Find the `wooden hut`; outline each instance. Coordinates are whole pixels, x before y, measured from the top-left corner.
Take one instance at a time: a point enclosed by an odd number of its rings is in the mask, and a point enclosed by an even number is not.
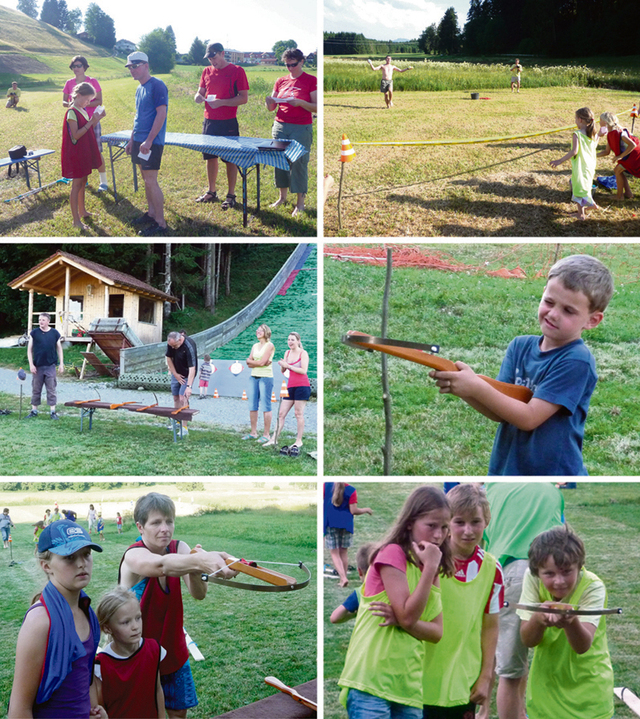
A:
[[[28,333],[37,324],[39,312],[34,313],[34,294],[40,294],[55,298],[55,311],[51,311],[53,327],[55,318],[55,327],[67,341],[89,342],[90,338],[84,334],[93,321],[102,318],[123,318],[138,338],[145,344],[162,342],[163,302],[178,302],[177,298],[165,293],[134,277],[64,251],[59,251],[9,283],[10,288],[29,292],[29,307],[26,327]]]

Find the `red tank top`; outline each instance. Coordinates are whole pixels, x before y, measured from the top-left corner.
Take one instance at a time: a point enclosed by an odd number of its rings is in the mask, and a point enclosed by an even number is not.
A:
[[[155,639],[168,653],[160,664],[160,674],[165,675],[175,672],[185,664],[189,655],[183,629],[183,609],[180,577],[166,577],[166,589],[163,589],[157,577],[149,577],[140,602],[141,606],[143,623],[143,637]],[[178,541],[173,539],[168,546],[168,553],[177,553]],[[129,547],[127,551],[132,548],[145,547],[144,543],[140,540]]]
[[[103,652],[98,654],[95,661],[101,668],[103,701],[105,710],[110,717],[118,717],[118,719],[158,719],[158,711],[156,689],[160,658],[160,647],[154,639],[144,639],[142,646],[130,657],[117,658]]]
[[[301,387],[311,386],[310,385],[309,379],[307,374],[302,374],[290,370],[289,375],[287,388]],[[289,363],[293,366],[301,364],[301,360],[302,356],[301,355],[297,361]],[[291,350],[288,350],[286,355],[287,361]]]

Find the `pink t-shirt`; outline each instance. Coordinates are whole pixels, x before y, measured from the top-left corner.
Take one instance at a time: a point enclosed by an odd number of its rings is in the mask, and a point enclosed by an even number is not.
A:
[[[75,77],[68,80],[65,84],[62,92],[70,97],[75,87],[78,83]],[[101,88],[99,83],[96,78],[91,78],[87,76],[85,81],[93,86],[97,93],[101,92]],[[86,110],[90,120],[93,115],[96,108],[94,107],[86,107]]]
[[[369,597],[379,593],[385,590],[383,582],[380,573],[381,566],[388,565],[396,568],[406,574],[407,568],[407,560],[404,551],[400,545],[394,544],[389,544],[384,547],[378,552],[367,573],[365,580],[364,591],[364,595]]]

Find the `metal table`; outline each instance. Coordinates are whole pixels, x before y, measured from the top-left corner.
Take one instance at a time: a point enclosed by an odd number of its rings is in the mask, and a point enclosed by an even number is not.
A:
[[[285,150],[263,149],[265,144],[274,142],[270,139],[260,138],[211,136],[199,134],[177,133],[168,132],[165,136],[165,146],[175,146],[216,155],[223,161],[232,163],[238,166],[242,179],[243,203],[243,227],[247,226],[248,217],[247,204],[247,178],[250,171],[255,168],[257,183],[257,211],[260,211],[260,164],[271,166],[288,171],[291,164],[308,152],[301,144],[294,140],[286,141],[287,146]],[[114,163],[126,154],[126,146],[131,137],[132,131],[121,131],[102,136],[102,141],[108,143],[109,147],[114,194],[117,203],[116,181]],[[133,172],[134,191],[138,190],[136,164],[132,162]]]
[[[49,154],[53,154],[56,150],[41,149],[31,151],[25,156],[15,160],[8,157],[6,158],[0,159],[0,168],[7,166],[22,164],[24,170],[28,189],[31,189],[29,174],[29,169],[37,171],[38,182],[38,186],[42,187],[39,163],[40,158]]]

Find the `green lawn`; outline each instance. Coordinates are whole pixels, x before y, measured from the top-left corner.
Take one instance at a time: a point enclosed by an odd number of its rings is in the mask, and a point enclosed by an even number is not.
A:
[[[604,582],[608,591],[608,606],[624,608],[622,616],[607,617],[607,634],[614,672],[614,686],[627,686],[637,694],[639,689],[637,668],[640,657],[640,621],[636,610],[640,585],[637,578],[636,559],[629,547],[638,545],[640,529],[640,496],[638,483],[580,483],[577,490],[564,490],[566,519],[585,543],[588,569],[596,573]],[[336,579],[324,579],[324,637],[325,719],[346,719],[346,710],[339,704],[337,681],[342,670],[353,623],[333,625],[329,622],[330,614],[359,583],[356,573],[351,572],[349,588],[340,589]],[[416,485],[407,483],[357,483],[359,506],[374,508],[374,515],[357,517],[355,521],[354,545],[349,551],[349,562],[354,565],[357,548],[364,543],[380,540],[400,512],[403,503]],[[615,719],[627,719],[637,715],[616,699]],[[329,553],[324,550],[324,565],[331,565]],[[496,719],[494,694],[490,719]]]
[[[545,132],[573,125],[575,110],[588,105],[597,117],[607,109],[618,113],[621,125],[631,127],[629,112],[638,94],[618,90],[576,86],[529,88],[525,76],[520,94],[511,93],[507,83],[499,89],[474,88],[487,100],[472,101],[469,89],[448,89],[436,92],[409,90],[394,93],[394,107],[386,111],[383,96],[378,90],[325,92],[324,151],[324,172],[333,176],[336,186],[324,209],[324,230],[327,237],[637,237],[640,233],[638,179],[630,180],[635,199],[619,202],[612,200],[615,193],[602,189],[594,190],[594,198],[601,209],[590,213],[586,222],[578,222],[569,215],[576,210],[570,201],[570,162],[552,170],[548,163],[563,156],[571,148],[571,131],[503,141],[498,138]],[[344,166],[341,230],[338,221],[338,188],[341,175],[340,150],[343,133],[352,142],[412,142],[495,139],[481,144],[418,146],[374,146],[354,144],[355,159]],[[596,175],[612,175],[612,155],[598,160]],[[398,85],[409,81],[411,72],[399,76]],[[368,72],[375,81],[381,73]]]
[[[219,204],[200,204],[193,202],[206,188],[206,169],[201,153],[174,147],[165,148],[159,180],[164,196],[167,222],[176,236],[235,236],[312,237],[317,236],[316,189],[315,140],[309,167],[308,211],[300,219],[291,217],[292,205],[271,209],[268,205],[277,198],[272,168],[261,167],[261,212],[256,214],[256,172],[251,172],[248,183],[250,223],[243,229],[241,204],[234,211],[223,212]],[[28,75],[27,80],[43,83],[24,89],[19,110],[0,114],[0,134],[11,145],[24,144],[29,149],[48,148],[57,152],[40,160],[43,185],[60,178],[60,151],[63,117],[62,88],[70,73],[66,56],[46,56],[53,73],[44,76]],[[59,184],[23,200],[0,204],[0,235],[50,237],[81,236],[72,226],[69,205],[69,186]],[[115,203],[113,193],[97,193],[97,172],[90,177],[86,209],[94,214],[89,235],[96,237],[124,237],[138,234],[129,223],[145,207],[144,190],[134,193],[130,160],[125,159],[115,163],[119,202]],[[120,59],[90,58],[89,76],[97,76],[101,84],[107,116],[102,122],[103,134],[132,129],[136,85]],[[203,109],[192,100],[198,88],[202,68],[178,65],[170,75],[158,75],[169,87],[169,110],[167,128],[169,132],[201,133]],[[283,74],[283,68],[247,70],[250,88],[249,102],[237,111],[242,136],[270,138],[273,115],[264,107],[264,97],[271,92],[275,80]],[[23,175],[0,181],[0,200],[7,200],[27,191]],[[222,167],[219,186],[220,196],[226,195],[226,175]],[[104,150],[110,186],[111,178],[108,146]],[[236,195],[241,198],[242,190],[240,177]]]
[[[185,540],[191,547],[200,542],[206,549],[222,550],[238,556],[265,562],[304,563],[312,573],[311,583],[306,589],[288,593],[264,594],[211,585],[206,598],[198,603],[184,591],[184,625],[204,655],[206,661],[191,663],[200,704],[188,714],[192,719],[210,717],[258,700],[275,692],[262,681],[271,674],[291,686],[316,678],[316,522],[315,491],[308,491],[308,508],[283,510],[272,507],[251,510],[252,498],[243,499],[244,509],[214,511],[198,516],[177,518],[176,538]],[[45,577],[33,557],[32,526],[20,523],[13,531],[13,558],[18,563],[10,568],[8,550],[2,554],[5,589],[1,609],[0,636],[6,649],[0,660],[0,715],[4,717],[12,683],[15,642],[23,616],[34,593],[42,589]],[[87,591],[96,605],[101,595],[116,583],[119,563],[124,551],[138,536],[134,526],[129,526],[121,536],[110,522],[106,529],[103,553],[94,553],[93,577]],[[272,567],[302,580],[306,575],[297,566]],[[10,504],[12,493],[4,492],[2,501]],[[51,492],[42,492],[42,500],[51,501]],[[210,501],[215,502],[215,490],[209,488]],[[67,495],[62,493],[57,495],[61,503]]]
[[[555,251],[554,245],[531,244],[517,245],[420,245],[423,254],[441,253],[476,269],[460,272],[399,268],[393,269],[387,337],[441,345],[441,356],[466,362],[478,373],[496,377],[509,341],[520,334],[539,334],[537,311],[545,280],[535,275],[549,269]],[[324,374],[325,474],[330,475],[370,475],[383,473],[381,447],[384,442],[384,419],[380,378],[380,355],[349,348],[339,340],[349,329],[380,335],[385,268],[325,259],[324,282]],[[599,380],[591,400],[584,441],[584,458],[589,474],[603,476],[634,476],[640,474],[639,411],[636,400],[640,392],[640,373],[637,366],[639,308],[637,298],[640,245],[562,245],[561,256],[586,252],[600,258],[611,269],[616,281],[616,292],[600,326],[583,337],[595,356]],[[389,356],[389,376],[393,418],[393,475],[486,475],[496,426],[457,398],[439,394],[425,367]],[[521,280],[490,277],[483,271],[521,266],[529,278]]]

